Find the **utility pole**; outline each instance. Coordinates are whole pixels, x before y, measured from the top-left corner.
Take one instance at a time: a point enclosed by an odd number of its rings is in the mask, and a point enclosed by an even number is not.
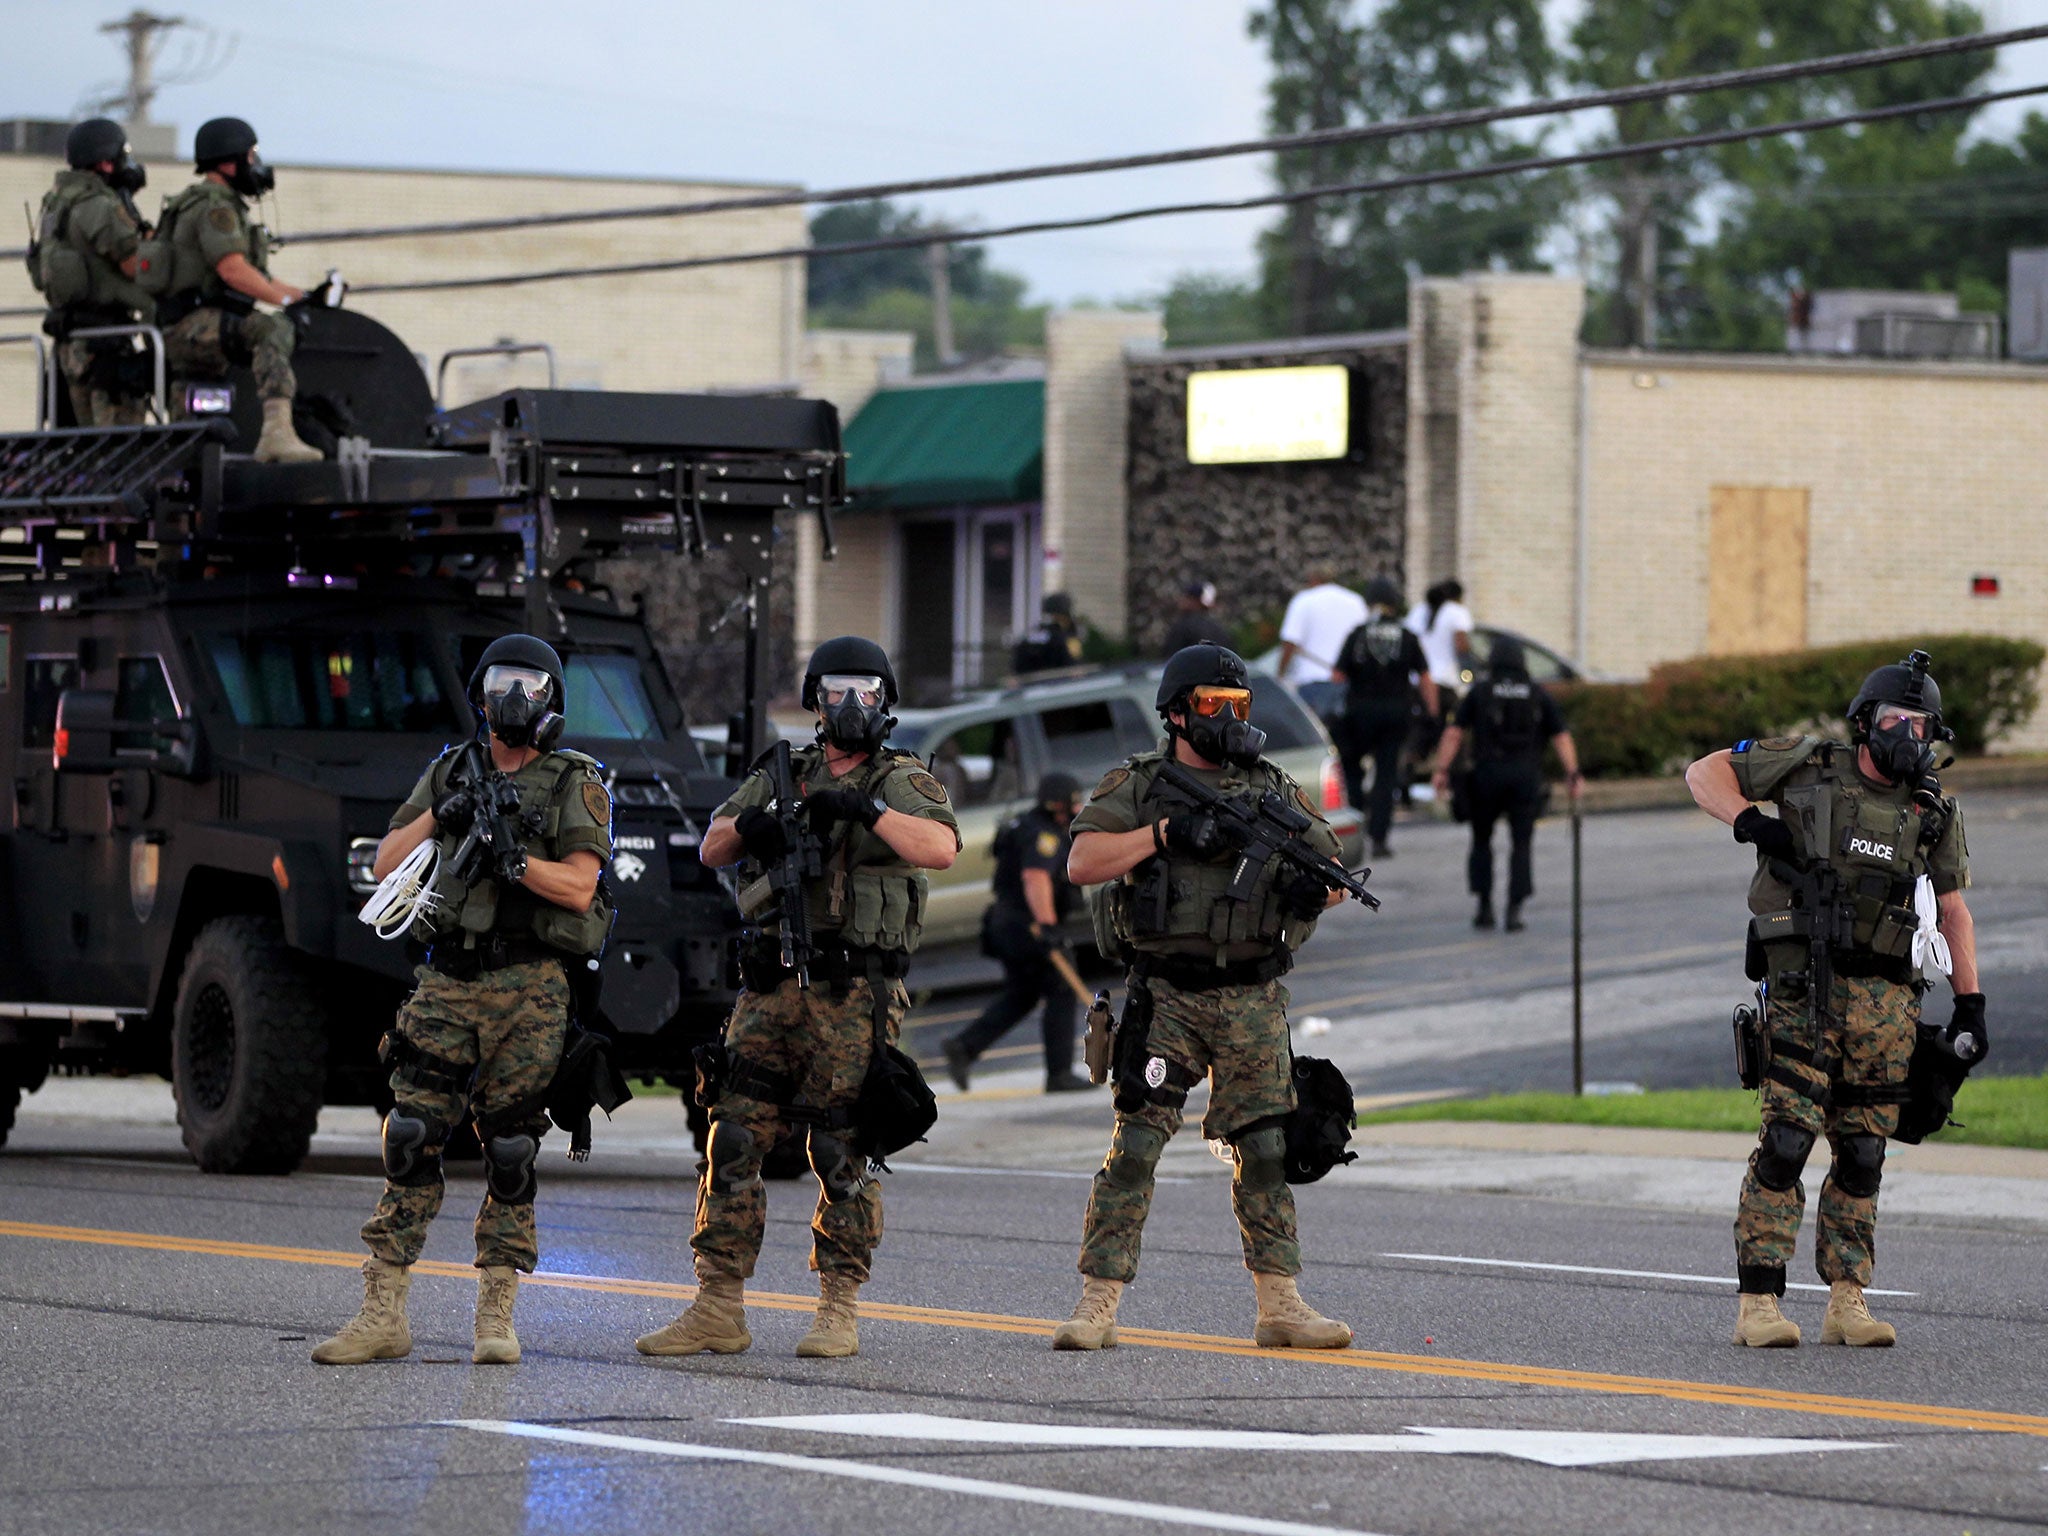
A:
[[[925,247],[930,276],[936,361],[940,367],[950,367],[959,361],[955,344],[950,283],[950,245],[943,241],[935,241]]]
[[[150,106],[158,90],[154,77],[154,65],[167,33],[190,24],[183,17],[152,14],[138,7],[123,18],[103,24],[99,29],[103,33],[123,38],[122,46],[128,59],[129,75],[126,94],[107,101],[107,107],[120,107],[122,122],[131,129],[151,123]]]

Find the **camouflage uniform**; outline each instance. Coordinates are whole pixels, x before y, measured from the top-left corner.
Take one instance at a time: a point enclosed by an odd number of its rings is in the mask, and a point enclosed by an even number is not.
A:
[[[431,1066],[424,1074],[402,1058],[389,1079],[395,1107],[435,1129],[407,1183],[388,1179],[375,1213],[362,1229],[363,1241],[377,1257],[396,1266],[415,1263],[445,1194],[440,1155],[447,1134],[467,1110],[480,1124],[533,1099],[547,1087],[559,1061],[566,1031],[569,997],[563,957],[528,960],[458,978],[431,964],[417,968],[416,985],[393,1026],[396,1035]],[[526,807],[545,810],[550,823],[528,846],[530,856],[559,862],[578,850],[611,859],[610,802],[591,760],[575,754],[545,753],[512,775]],[[475,1222],[477,1268],[506,1264],[530,1273],[539,1261],[533,1203],[502,1203],[487,1190]],[[515,933],[540,902],[526,892],[522,902],[487,878],[469,897],[488,906],[494,923],[481,931],[456,925],[434,940],[437,963],[494,934]],[[395,830],[425,814],[446,790],[455,757],[451,752],[431,766],[390,822]],[[548,1120],[538,1105],[516,1123],[494,1125],[498,1134],[546,1135]],[[473,910],[467,899],[456,908],[457,924]],[[472,1070],[467,1088],[449,1083]]]
[[[1827,1140],[1838,1167],[1844,1137],[1888,1137],[1899,1127],[1899,1102],[1833,1102],[1864,1097],[1858,1090],[1901,1090],[1916,1038],[1923,984],[1895,951],[1911,940],[1897,903],[1873,921],[1869,906],[1858,916],[1858,949],[1837,956],[1826,1035],[1818,1033],[1812,1001],[1780,979],[1808,969],[1807,945],[1796,940],[1762,945],[1768,1000],[1764,1026],[1771,1060],[1762,1089],[1763,1136],[1775,1122]],[[1853,828],[1863,828],[1896,852],[1899,872],[1926,875],[1938,896],[1968,887],[1968,852],[1961,815],[1952,800],[1945,802],[1946,822],[1931,844],[1921,838],[1922,818],[1908,786],[1872,784],[1850,766],[1855,748],[1810,736],[1741,742],[1729,758],[1744,796],[1784,807],[1788,790],[1834,781],[1832,822],[1843,842]],[[1803,1181],[1777,1191],[1758,1179],[1761,1142],[1743,1177],[1735,1232],[1742,1289],[1781,1289],[1783,1271],[1791,1257],[1806,1203]],[[1855,1196],[1840,1188],[1832,1165],[1821,1186],[1814,1260],[1823,1281],[1871,1284],[1877,1195]],[[1753,914],[1781,913],[1792,905],[1792,894],[1761,857],[1749,899]],[[1822,764],[1833,761],[1837,779],[1823,780]]]
[[[858,970],[865,952],[904,955],[917,944],[926,881],[873,832],[843,825],[828,839],[824,877],[806,892],[815,942],[822,952],[842,946],[853,958],[842,986],[833,984],[825,965],[814,966],[809,989],[777,973],[773,950],[749,949],[744,968],[745,983],[725,1032],[726,1051],[742,1066],[709,1109],[715,1151],[724,1126],[748,1132],[743,1156],[707,1162],[700,1178],[692,1243],[698,1275],[751,1278],[765,1231],[765,1197],[760,1174],[760,1159],[795,1126],[850,1109],[859,1096],[873,1052],[875,984]],[[836,779],[825,765],[821,748],[794,752],[791,770],[801,792],[846,786],[879,796],[890,809],[942,823],[958,832],[944,788],[911,755],[887,750]],[[850,1198],[831,1200],[822,1184],[813,1222],[811,1269],[865,1283],[883,1227],[880,1185],[869,1178]],[[757,770],[713,816],[726,818],[772,802],[770,779]],[[883,977],[886,1038],[896,1041],[910,1002],[900,978]],[[787,1084],[789,1098],[770,1093],[763,1073]]]
[[[1151,866],[1163,862],[1172,902],[1166,934],[1133,931],[1128,916],[1112,916],[1116,885],[1096,892],[1098,938],[1135,955],[1134,985],[1149,990],[1153,1010],[1144,1050],[1150,1067],[1167,1073],[1139,1106],[1117,1112],[1109,1156],[1093,1180],[1079,1262],[1083,1275],[1126,1282],[1135,1277],[1158,1153],[1181,1126],[1184,1087],[1209,1077],[1210,1101],[1201,1129],[1206,1139],[1229,1140],[1288,1114],[1295,1107],[1286,990],[1276,978],[1315,924],[1280,916],[1271,903],[1272,866],[1218,943],[1209,938],[1233,861],[1203,864],[1177,854],[1149,859],[1121,881],[1125,893],[1143,886]],[[1246,1268],[1255,1273],[1294,1276],[1302,1269],[1291,1187],[1250,1191],[1240,1179],[1232,1187]],[[1135,757],[1105,776],[1072,826],[1075,834],[1128,831],[1152,823],[1178,806],[1150,794],[1161,753]],[[1314,818],[1304,842],[1318,855],[1335,859],[1341,845],[1307,795],[1281,769],[1263,761],[1256,770],[1187,771],[1226,793],[1267,786],[1291,799]],[[1202,968],[1218,966],[1271,970],[1270,977],[1223,985],[1198,984]],[[1119,1167],[1139,1170],[1138,1178],[1112,1176]]]
[[[38,240],[70,247],[83,259],[89,287],[81,298],[53,309],[58,364],[65,379],[75,420],[80,427],[138,425],[147,420],[147,399],[112,388],[95,349],[123,344],[113,337],[99,341],[65,339],[69,330],[131,324],[152,310],[155,302],[121,271],[121,265],[136,255],[143,230],[131,200],[90,170],[73,169],[60,172],[44,200]]]
[[[221,259],[238,253],[267,275],[271,242],[267,230],[250,222],[248,204],[236,191],[203,178],[166,201],[161,230],[173,253],[173,275],[163,303],[167,311],[181,316],[164,330],[168,370],[179,378],[222,379],[235,364],[251,367],[261,399],[292,399],[297,391],[291,360],[297,334],[287,316],[255,309],[251,301],[227,288],[215,270]],[[197,307],[186,310],[196,291]]]

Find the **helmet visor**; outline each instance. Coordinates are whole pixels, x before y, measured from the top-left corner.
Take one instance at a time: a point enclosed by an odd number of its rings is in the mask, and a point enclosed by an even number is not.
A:
[[[1873,730],[1883,730],[1904,724],[1909,727],[1914,738],[1923,741],[1931,739],[1933,732],[1932,714],[1893,703],[1879,703],[1874,714],[1872,724]]]
[[[876,675],[827,674],[819,678],[817,688],[818,701],[827,708],[837,708],[852,694],[863,707],[880,708],[884,699],[883,679]]]
[[[529,698],[545,701],[552,690],[552,680],[546,672],[537,668],[521,665],[500,663],[492,665],[485,673],[482,686],[484,696],[488,699],[505,696],[517,685]]]
[[[1249,689],[1214,685],[1199,685],[1191,690],[1189,698],[1190,711],[1200,717],[1215,717],[1227,712],[1240,721],[1248,721],[1251,708],[1252,697]]]

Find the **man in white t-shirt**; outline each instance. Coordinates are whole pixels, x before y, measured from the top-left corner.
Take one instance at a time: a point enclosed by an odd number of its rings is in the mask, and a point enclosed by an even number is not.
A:
[[[1474,623],[1472,612],[1462,603],[1463,587],[1456,579],[1448,579],[1429,588],[1424,601],[1411,608],[1405,625],[1418,636],[1433,679],[1439,686],[1463,692],[1462,673],[1469,661],[1470,636]]]
[[[1280,630],[1279,675],[1298,689],[1306,703],[1328,719],[1342,710],[1342,686],[1331,682],[1332,671],[1346,639],[1369,616],[1366,601],[1357,593],[1334,582],[1328,567],[1312,566],[1307,573],[1309,585],[1290,599]]]

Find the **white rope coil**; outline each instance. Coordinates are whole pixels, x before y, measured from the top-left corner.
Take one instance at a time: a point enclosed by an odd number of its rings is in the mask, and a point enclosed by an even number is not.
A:
[[[359,920],[373,928],[379,938],[389,941],[403,936],[419,916],[432,913],[441,904],[432,889],[441,863],[438,843],[430,839],[417,846],[378,886],[359,913]]]

